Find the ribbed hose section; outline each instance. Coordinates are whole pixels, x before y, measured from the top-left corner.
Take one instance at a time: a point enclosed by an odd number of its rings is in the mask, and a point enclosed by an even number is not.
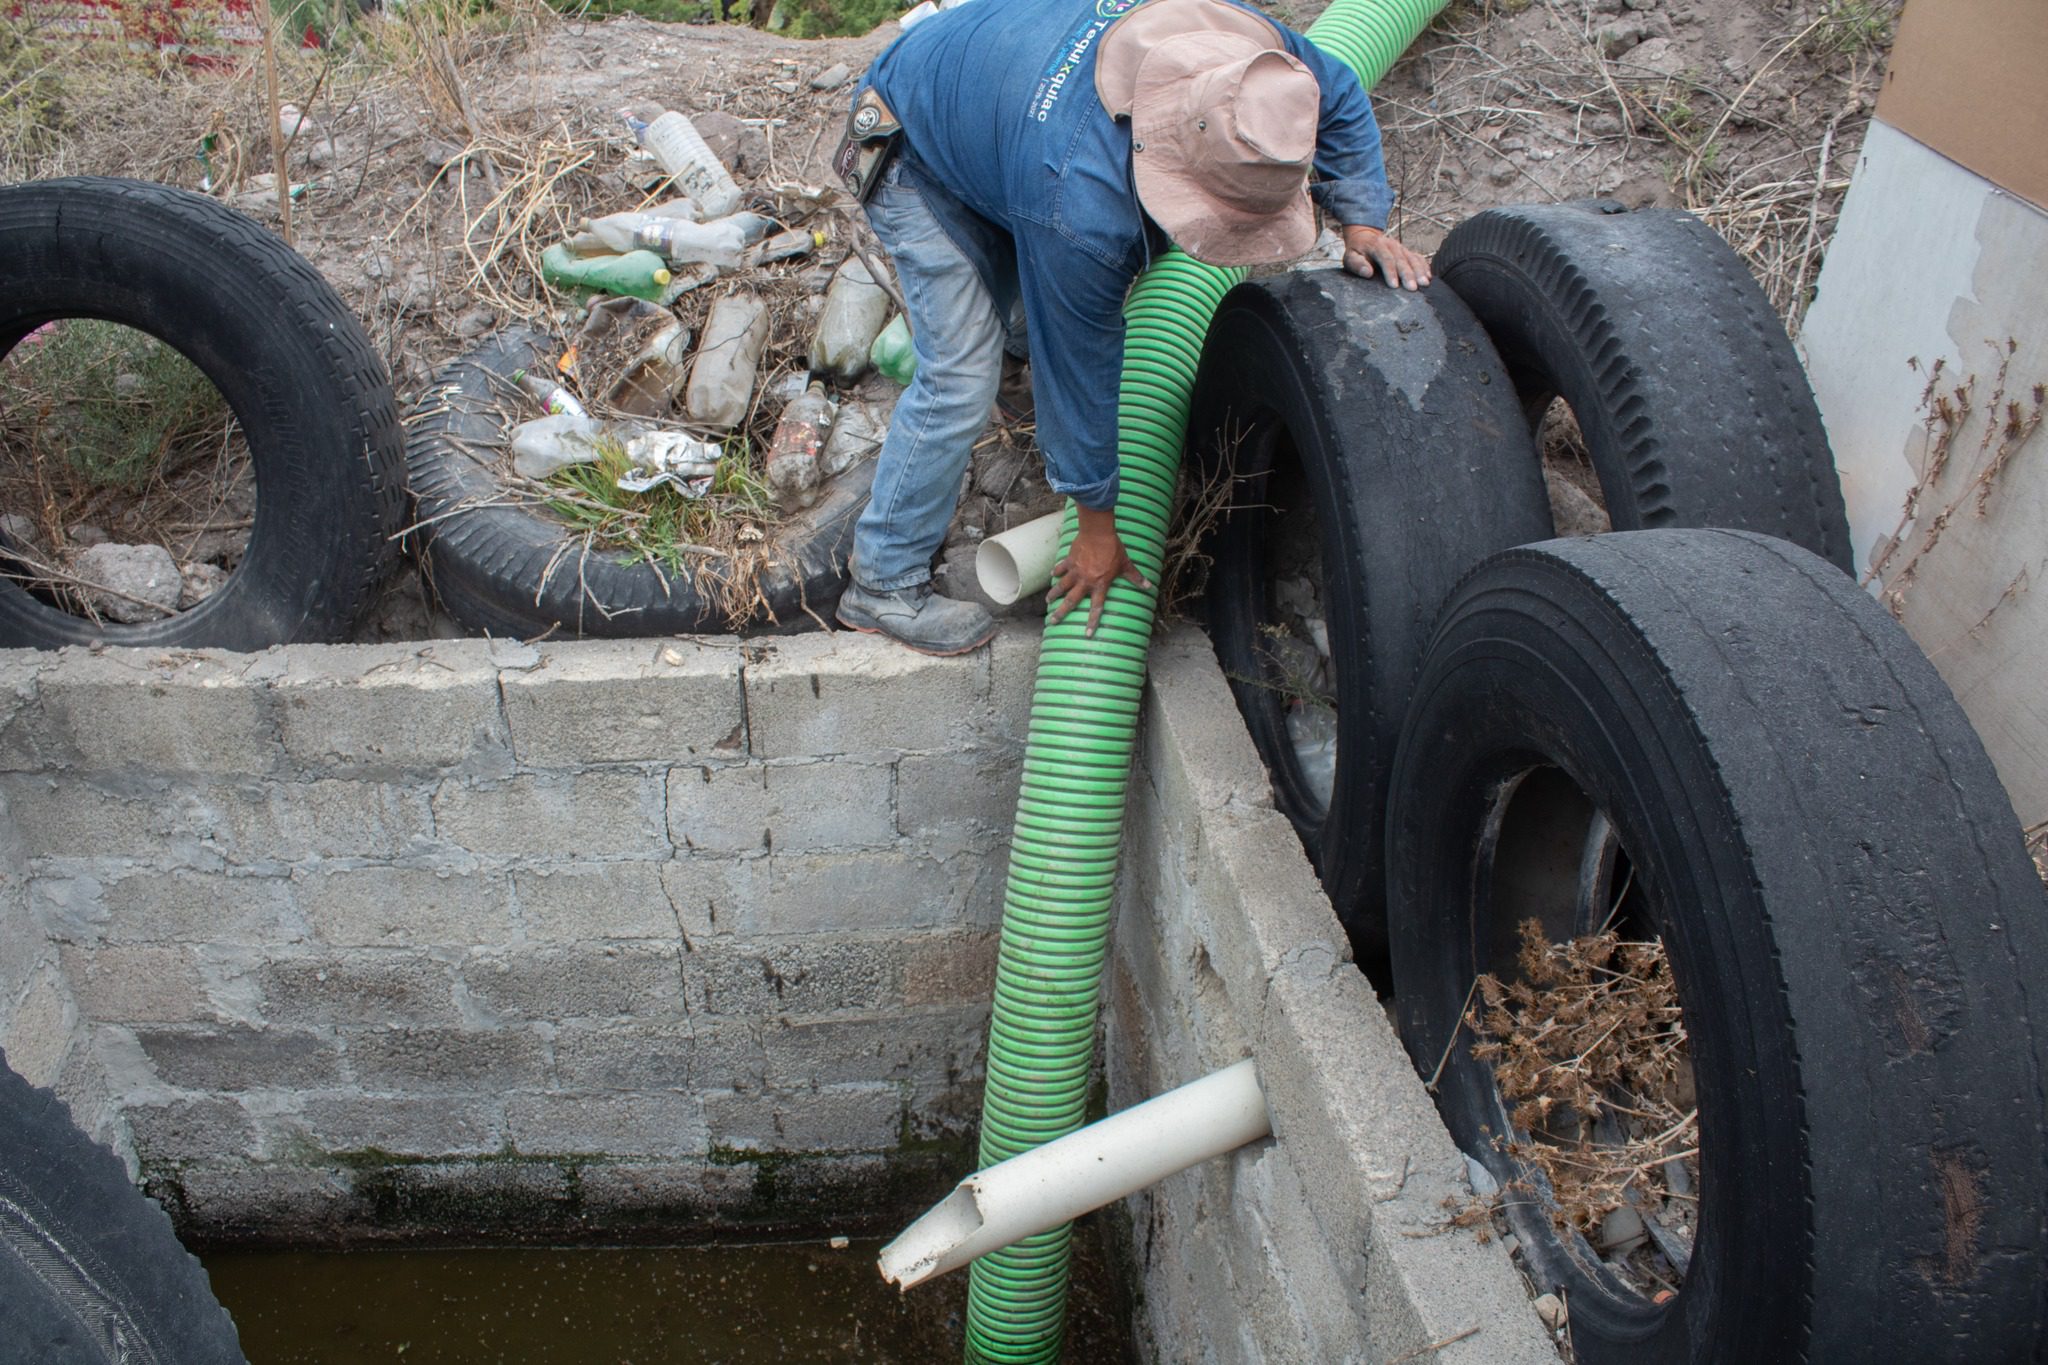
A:
[[[979,1158],[983,1168],[1073,1131],[1084,1123],[1102,972],[1108,948],[1127,788],[1156,604],[1155,594],[1117,582],[1095,637],[1085,636],[1085,607],[1044,630],[1009,868],[991,1026]],[[1126,306],[1127,337],[1120,395],[1118,529],[1129,552],[1149,582],[1160,578],[1194,375],[1213,312],[1243,271],[1206,266],[1176,250],[1161,258],[1136,282]],[[1066,1309],[1070,1226],[1062,1226],[983,1257],[971,1266],[966,1351],[969,1365],[1050,1365],[1060,1357]],[[1335,0],[1307,33],[1372,87],[1440,9],[1445,0]],[[1062,555],[1078,528],[1070,503],[1062,533]]]

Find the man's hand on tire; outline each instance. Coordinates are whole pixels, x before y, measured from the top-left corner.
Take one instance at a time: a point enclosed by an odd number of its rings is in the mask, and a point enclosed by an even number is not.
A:
[[[1083,599],[1092,600],[1086,632],[1092,637],[1102,615],[1110,585],[1120,577],[1142,589],[1151,587],[1129,556],[1115,528],[1114,509],[1079,508],[1079,528],[1066,556],[1055,564],[1048,602],[1061,599],[1051,618],[1054,623],[1061,621]]]
[[[1415,290],[1430,283],[1431,275],[1428,259],[1379,229],[1365,226],[1346,226],[1344,230],[1345,252],[1342,266],[1351,273],[1368,278],[1380,274],[1390,285]]]

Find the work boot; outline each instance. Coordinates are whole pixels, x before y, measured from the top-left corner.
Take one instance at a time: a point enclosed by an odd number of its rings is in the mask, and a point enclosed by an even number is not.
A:
[[[996,621],[981,606],[937,595],[929,582],[887,591],[871,591],[851,580],[840,599],[836,614],[841,623],[858,631],[885,634],[914,650],[928,655],[947,656],[966,653],[988,642],[997,630]]]

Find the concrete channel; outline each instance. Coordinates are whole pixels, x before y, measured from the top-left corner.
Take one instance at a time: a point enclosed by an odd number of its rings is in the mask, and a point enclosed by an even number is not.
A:
[[[1005,856],[1037,650],[1037,629],[1019,625],[968,659],[930,660],[868,637],[282,647],[259,654],[119,649],[0,653],[0,1040],[16,1070],[58,1092],[190,1234],[212,1242],[318,1247],[405,1239],[692,1238],[900,1227],[970,1169]],[[1155,645],[1130,812],[1101,1048],[1106,1105],[1113,1111],[1252,1055],[1276,1135],[1130,1198],[1112,1222],[1129,1270],[1141,1360],[1532,1362],[1556,1359],[1504,1250],[1450,1221],[1471,1196],[1464,1167],[1363,976],[1268,785],[1205,637],[1179,627]]]

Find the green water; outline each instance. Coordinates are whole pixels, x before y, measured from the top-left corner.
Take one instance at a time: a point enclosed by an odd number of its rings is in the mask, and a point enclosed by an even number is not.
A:
[[[600,1365],[765,1365],[771,1362],[871,1362],[875,1365],[928,1365],[959,1360],[966,1277],[962,1273],[902,1295],[875,1270],[880,1239],[860,1239],[840,1251],[818,1242],[699,1248],[569,1248],[214,1252],[203,1257],[217,1295],[233,1314],[251,1365],[455,1362],[584,1362]],[[1100,1263],[1079,1265],[1067,1360],[1107,1365],[1129,1359]]]

